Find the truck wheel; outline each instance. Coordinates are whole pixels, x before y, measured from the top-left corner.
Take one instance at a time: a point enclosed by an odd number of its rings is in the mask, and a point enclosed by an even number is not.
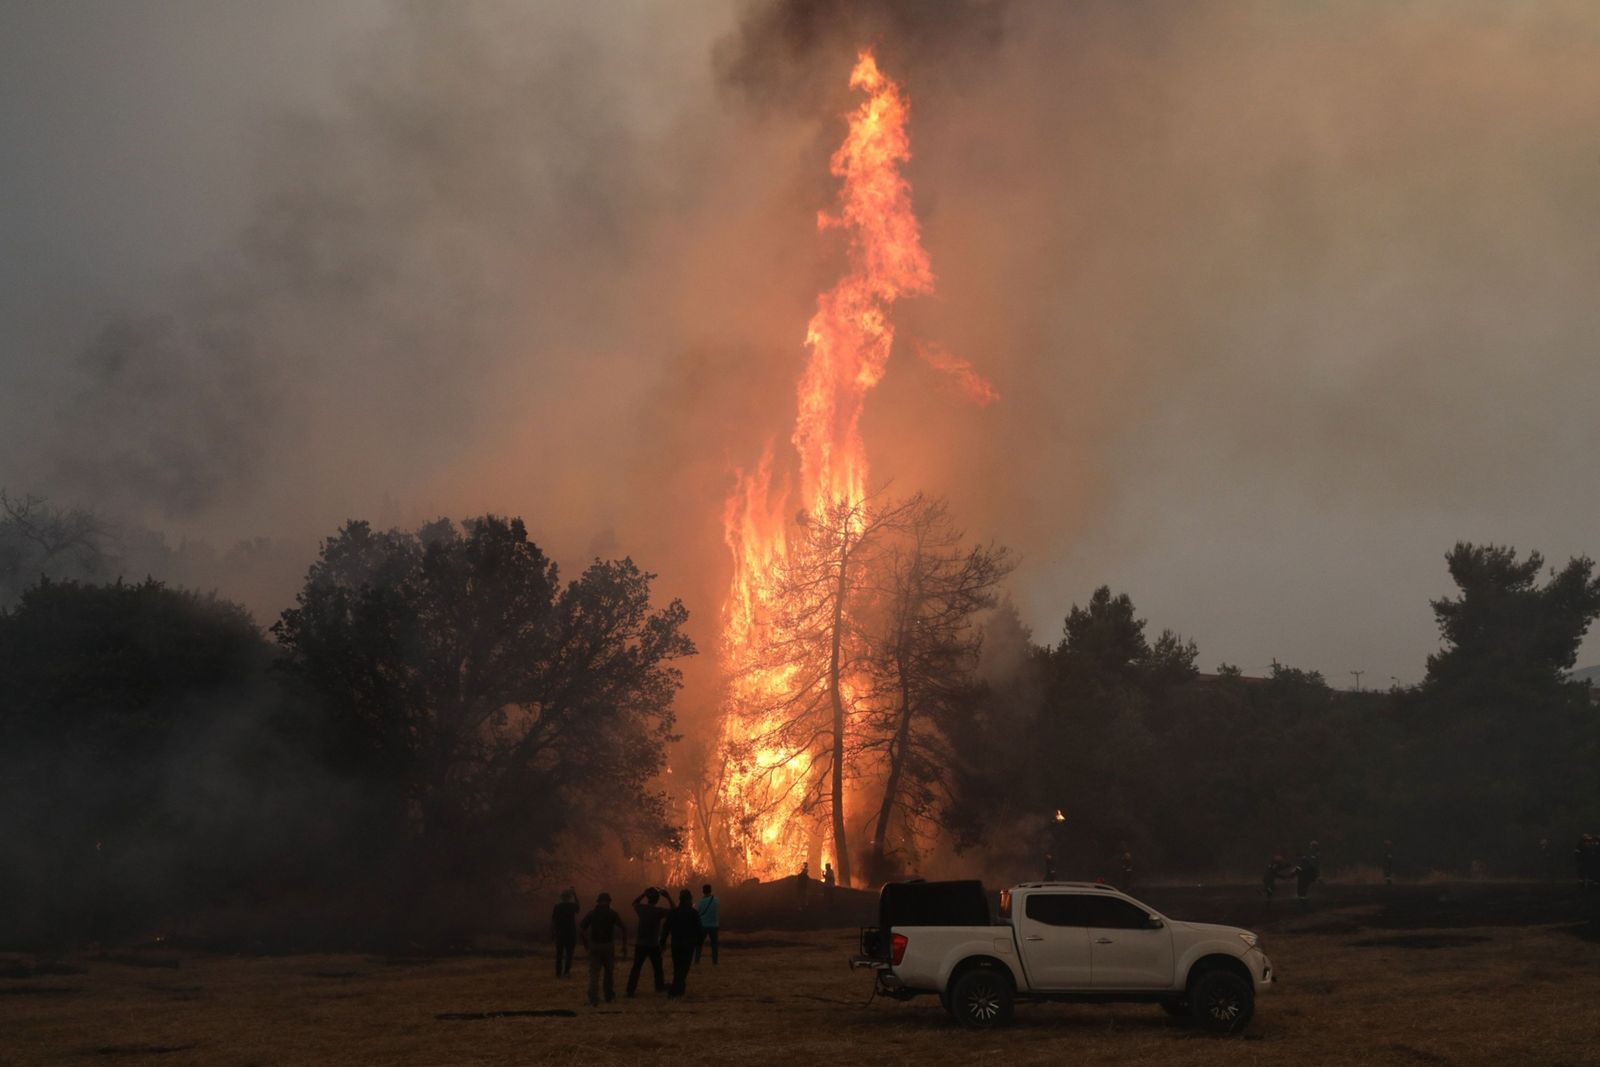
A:
[[[1228,970],[1214,969],[1203,973],[1191,984],[1188,1000],[1191,1016],[1197,1025],[1213,1033],[1233,1033],[1241,1031],[1247,1026],[1253,1015],[1254,995],[1251,983]]]
[[[1012,1016],[1014,996],[1009,978],[992,967],[980,966],[964,972],[951,987],[948,996],[951,1013],[959,1024],[971,1029],[985,1029],[1008,1022]]]

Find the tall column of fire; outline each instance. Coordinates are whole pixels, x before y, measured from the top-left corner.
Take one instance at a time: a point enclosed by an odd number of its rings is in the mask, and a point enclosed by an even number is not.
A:
[[[798,384],[796,420],[791,440],[799,462],[797,476],[776,474],[792,465],[775,459],[771,447],[756,468],[742,473],[725,509],[725,536],[733,557],[732,585],[724,611],[723,656],[730,680],[723,730],[728,751],[744,753],[726,767],[717,803],[747,874],[791,873],[809,853],[817,825],[816,816],[799,810],[816,755],[813,749],[764,743],[776,724],[748,714],[748,709],[773,707],[792,681],[789,668],[760,668],[758,653],[783,638],[771,611],[776,571],[787,551],[785,530],[797,511],[820,518],[839,504],[859,505],[867,495],[868,463],[859,425],[867,397],[882,377],[895,339],[891,310],[901,296],[931,292],[934,280],[901,167],[909,158],[908,101],[898,85],[880,71],[871,51],[860,53],[849,84],[867,97],[848,116],[848,134],[831,159],[831,172],[841,180],[837,208],[818,215],[819,230],[843,230],[847,236],[847,270],[834,286],[820,294],[805,336],[808,358]]]

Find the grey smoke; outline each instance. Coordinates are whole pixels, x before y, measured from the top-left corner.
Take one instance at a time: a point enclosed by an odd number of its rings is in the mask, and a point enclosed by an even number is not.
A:
[[[514,512],[568,565],[604,544],[635,555],[696,610],[700,644],[711,649],[725,566],[718,516],[730,469],[787,440],[805,319],[838,268],[838,240],[813,226],[832,189],[825,167],[850,98],[842,77],[865,37],[912,93],[913,185],[939,293],[901,308],[901,336],[936,341],[994,379],[1003,399],[985,410],[962,406],[918,360],[896,357],[866,416],[875,476],[948,496],[972,535],[1011,544],[1024,558],[1011,592],[1039,639],[1101,581],[1130,592],[1144,617],[1198,638],[1203,657],[1261,670],[1273,658],[1326,671],[1415,678],[1434,639],[1426,601],[1446,586],[1441,554],[1457,538],[1508,541],[1558,559],[1596,546],[1594,300],[1600,281],[1600,187],[1587,132],[1600,126],[1600,14],[1581,2],[1166,5],[1135,2],[726,4],[642,4],[623,18],[578,5],[339,7],[339,45],[296,45],[327,27],[324,4],[290,9],[274,58],[252,77],[271,106],[238,108],[236,189],[208,216],[194,183],[80,181],[53,145],[70,143],[92,164],[124,135],[83,115],[158,74],[105,85],[119,48],[158,57],[248,54],[220,16],[101,42],[76,14],[9,14],[4,48],[56,46],[58,69],[3,62],[5,158],[0,232],[28,236],[36,252],[0,301],[0,484],[106,506],[223,545],[258,533],[307,543],[354,514],[414,523],[441,513]],[[208,224],[142,245],[72,230],[72,211],[176,220],[189,203]],[[229,78],[198,65],[184,89],[136,116],[157,144]],[[89,285],[49,257],[44,231],[104,254]],[[12,211],[69,204],[48,232]]]

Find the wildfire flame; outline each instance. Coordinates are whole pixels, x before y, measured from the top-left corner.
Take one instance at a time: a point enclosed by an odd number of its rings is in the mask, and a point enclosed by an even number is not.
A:
[[[900,297],[932,292],[934,278],[901,168],[910,157],[907,98],[898,85],[881,72],[871,51],[860,52],[849,85],[867,96],[848,116],[848,133],[829,164],[841,184],[835,212],[818,214],[819,230],[843,230],[848,236],[846,273],[820,296],[804,337],[809,356],[797,387],[797,416],[791,441],[798,455],[798,484],[774,484],[775,460],[770,447],[756,468],[740,473],[724,512],[725,537],[733,557],[733,578],[724,612],[723,655],[731,682],[724,722],[724,751],[731,754],[717,798],[725,824],[740,827],[737,859],[747,875],[791,874],[804,862],[831,858],[817,831],[817,820],[802,810],[803,791],[815,758],[809,749],[787,750],[764,742],[775,724],[734,714],[737,708],[773,706],[792,680],[787,670],[754,667],[758,653],[779,638],[771,615],[776,569],[785,556],[792,495],[801,513],[821,517],[832,507],[860,504],[867,495],[868,463],[859,425],[867,396],[882,378],[896,336],[889,312]]]

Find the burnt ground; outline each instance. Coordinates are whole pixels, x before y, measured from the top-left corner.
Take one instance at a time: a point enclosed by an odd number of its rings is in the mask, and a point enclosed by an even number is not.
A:
[[[728,928],[721,965],[696,968],[687,999],[674,1003],[647,991],[593,1011],[583,1001],[582,961],[570,979],[553,976],[548,945],[500,939],[461,953],[230,954],[156,946],[48,959],[0,952],[0,1065],[64,1064],[269,1065],[597,1063],[950,1062],[1234,1065],[1285,1062],[1376,1067],[1391,1064],[1600,1065],[1600,947],[1593,935],[1599,901],[1563,885],[1461,883],[1394,887],[1318,886],[1310,902],[1259,900],[1248,887],[1136,886],[1136,894],[1176,918],[1244,925],[1261,932],[1281,979],[1241,1039],[1206,1038],[1148,1006],[1023,1005],[1012,1027],[979,1035],[956,1029],[928,997],[905,1004],[870,999],[871,977],[844,966],[873,898],[840,893],[827,909],[771,889],[723,895]]]

